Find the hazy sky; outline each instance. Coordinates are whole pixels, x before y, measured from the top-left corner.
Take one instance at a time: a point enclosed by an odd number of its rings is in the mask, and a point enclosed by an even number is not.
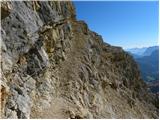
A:
[[[88,25],[90,29],[96,32],[102,36],[105,42],[109,43],[116,46],[121,46],[124,48],[130,48],[137,47],[150,46],[157,45],[158,43],[158,2],[154,1],[147,1],[143,2],[133,1],[135,2],[123,1],[120,2],[116,1],[100,1],[102,2],[94,1],[90,2],[84,1],[74,1],[74,5],[76,6],[77,18],[77,19],[82,20],[84,20]]]

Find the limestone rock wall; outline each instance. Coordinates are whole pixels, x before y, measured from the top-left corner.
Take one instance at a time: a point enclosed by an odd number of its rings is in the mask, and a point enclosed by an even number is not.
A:
[[[90,30],[85,22],[76,20],[75,9],[72,2],[68,1],[51,1],[45,2],[41,1],[23,2],[18,1],[16,2],[1,2],[1,9],[2,15],[1,20],[2,24],[1,31],[1,110],[1,117],[4,118],[158,118],[158,101],[153,94],[148,93],[146,84],[142,80],[136,64],[130,56],[119,47],[115,47],[103,42],[102,37],[96,33]]]

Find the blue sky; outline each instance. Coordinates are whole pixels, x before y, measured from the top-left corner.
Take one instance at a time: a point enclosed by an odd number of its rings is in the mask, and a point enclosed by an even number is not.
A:
[[[101,2],[95,1],[90,2],[88,1],[74,1],[74,4],[76,8],[77,15],[77,19],[80,20],[84,20],[88,25],[90,29],[96,32],[101,35],[102,35],[104,41],[111,44],[111,45],[120,46],[126,49],[127,48],[141,47],[157,45],[158,43],[158,2],[154,1],[123,1],[99,1]]]

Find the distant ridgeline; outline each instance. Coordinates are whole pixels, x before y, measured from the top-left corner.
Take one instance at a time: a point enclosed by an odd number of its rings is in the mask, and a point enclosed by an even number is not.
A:
[[[137,48],[129,49],[125,50],[132,55],[139,66],[139,70],[140,69],[143,80],[148,84],[150,88],[153,93],[158,93],[159,91],[159,48],[158,46],[155,46],[151,47]]]

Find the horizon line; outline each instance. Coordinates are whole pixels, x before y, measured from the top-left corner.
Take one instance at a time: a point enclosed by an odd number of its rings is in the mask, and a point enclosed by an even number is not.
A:
[[[137,48],[137,49],[150,47],[158,46],[159,48],[159,45],[150,45],[152,46],[148,46],[136,47],[131,47],[129,48],[121,47],[126,50],[127,49],[133,49]]]

